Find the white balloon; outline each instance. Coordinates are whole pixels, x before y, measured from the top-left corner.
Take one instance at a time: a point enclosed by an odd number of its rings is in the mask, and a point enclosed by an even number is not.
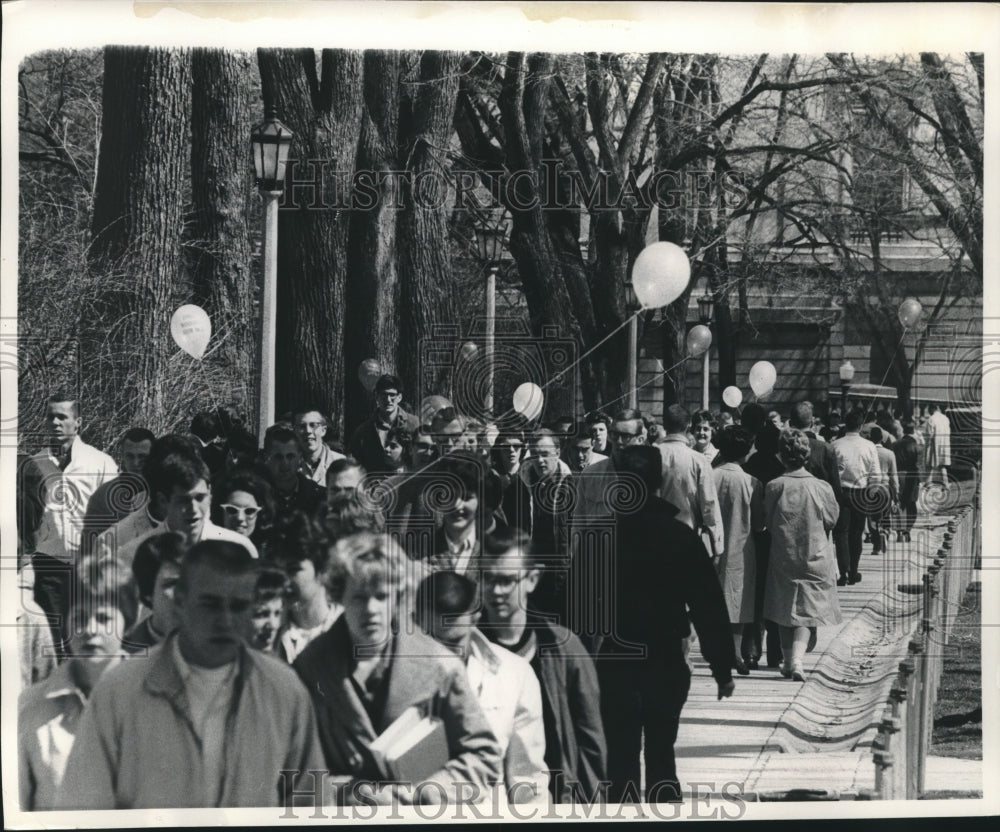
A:
[[[191,304],[184,304],[173,313],[171,320],[171,333],[174,340],[181,349],[193,357],[200,360],[203,356],[211,337],[211,322],[207,313],[199,306]]]
[[[682,248],[670,242],[656,242],[645,247],[636,259],[632,272],[633,289],[639,302],[643,308],[658,308],[668,305],[679,297],[687,286],[690,279],[691,271],[690,261]]]
[[[535,419],[541,414],[544,403],[544,394],[539,386],[530,382],[524,382],[516,388],[513,395],[513,409],[530,421]]]
[[[710,347],[712,342],[712,334],[710,328],[702,324],[698,324],[689,331],[686,338],[686,344],[689,355],[696,357],[701,355],[707,351]]]
[[[733,386],[729,386],[724,389],[722,396],[723,402],[728,406],[732,408],[737,408],[742,402],[743,396],[741,390],[737,387]]]
[[[752,366],[749,375],[749,380],[750,386],[756,396],[760,397],[768,393],[773,389],[777,376],[776,370],[773,364],[767,361],[759,361]]]

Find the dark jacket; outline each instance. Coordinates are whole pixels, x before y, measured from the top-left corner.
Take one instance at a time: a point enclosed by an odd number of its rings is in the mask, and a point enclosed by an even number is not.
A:
[[[501,775],[501,749],[468,683],[465,667],[455,654],[418,630],[408,631],[408,625],[402,626],[390,649],[387,688],[381,713],[372,720],[351,679],[354,668],[353,647],[345,619],[341,616],[326,633],[321,634],[307,646],[293,665],[312,696],[318,720],[320,740],[331,776],[378,779],[378,770],[369,748],[374,739],[410,706],[430,703],[433,711],[444,723],[450,757],[446,766],[430,778],[442,786],[451,801],[463,794],[466,801],[472,789],[455,784],[472,782],[483,794]]]
[[[719,685],[732,681],[731,671],[735,658],[729,618],[723,594],[711,560],[699,535],[676,518],[677,508],[658,497],[652,497],[637,511],[616,514],[615,595],[611,609],[616,613],[616,644],[607,639],[601,646],[601,655],[615,652],[622,641],[654,647],[676,645],[690,633],[689,614],[698,636],[702,651]]]
[[[547,743],[545,758],[554,775],[550,778],[550,791],[555,802],[564,802],[573,794],[572,783],[579,783],[585,795],[593,795],[606,777],[607,752],[600,707],[600,691],[594,663],[578,637],[564,627],[529,613],[528,627],[534,631],[537,642],[536,656],[531,662],[540,683],[543,701],[543,717],[546,722],[546,735],[555,738],[555,748]]]
[[[896,458],[900,490],[899,499],[902,504],[909,505],[916,503],[919,491],[919,460],[920,452],[918,443],[912,435],[904,435],[902,439],[897,440],[892,448]]]
[[[806,470],[815,477],[826,482],[832,486],[838,504],[844,504],[836,454],[830,445],[809,435],[810,451],[810,456],[805,465]]]
[[[361,424],[352,436],[349,445],[350,454],[362,465],[367,473],[378,473],[384,471],[384,448],[376,424],[374,416]],[[396,417],[390,427],[401,427],[411,432],[415,432],[419,425],[418,419],[402,409],[398,408]]]
[[[327,491],[307,477],[299,473],[295,490],[289,496],[282,495],[274,488],[273,493],[276,519],[286,518],[296,511],[302,511],[311,517],[315,516],[319,508],[325,500]]]

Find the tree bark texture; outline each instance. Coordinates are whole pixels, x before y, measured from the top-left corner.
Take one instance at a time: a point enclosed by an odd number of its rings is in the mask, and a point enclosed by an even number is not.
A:
[[[193,212],[188,246],[193,255],[193,301],[204,306],[212,320],[214,342],[219,345],[218,357],[226,368],[238,413],[253,414],[256,386],[253,369],[256,365],[257,343],[254,308],[257,276],[252,270],[249,218],[258,215],[249,142],[253,122],[251,82],[255,68],[250,54],[216,49],[197,48],[192,54],[192,133],[191,156]]]
[[[170,334],[170,320],[175,301],[174,288],[183,267],[181,245],[186,175],[190,143],[190,51],[179,49],[108,46],[104,53],[103,116],[92,227],[93,239],[89,255],[90,268],[101,276],[102,288],[81,315],[85,378],[93,385],[86,395],[101,404],[93,419],[112,425],[144,424],[156,432],[175,426],[169,423],[176,410],[165,385],[168,355],[175,349]]]
[[[345,390],[348,410],[345,414],[347,435],[370,414],[370,398],[358,379],[356,368],[367,358],[377,358],[387,372],[396,373],[399,368],[400,324],[400,287],[397,266],[397,224],[400,194],[398,177],[391,175],[400,170],[398,146],[400,88],[403,54],[390,50],[369,50],[364,57],[363,103],[356,169],[359,176],[366,177],[366,189],[371,188],[371,197],[356,205],[352,214],[348,255],[350,279],[346,288],[347,317],[345,323]],[[404,392],[410,396],[417,394],[408,388]]]
[[[324,49],[318,59],[313,49],[258,49],[264,105],[276,105],[279,116],[295,133],[289,158],[297,160],[292,176],[306,185],[287,185],[279,220],[276,378],[277,414],[311,402],[329,412],[333,433],[343,432],[345,285],[347,277],[350,216],[343,195],[334,194],[334,174],[349,180],[354,171],[362,113],[362,56],[360,52]],[[326,194],[317,182],[325,169]]]
[[[436,325],[459,325],[451,288],[452,268],[447,208],[443,192],[447,161],[447,147],[451,134],[459,83],[460,54],[451,52],[425,51],[420,56],[419,65],[413,72],[404,74],[400,105],[399,132],[400,157],[405,168],[401,198],[402,208],[398,216],[398,277],[400,285],[400,334],[399,373],[404,382],[428,388],[405,391],[415,405],[421,397],[443,390],[444,374],[421,376],[421,341],[433,335]]]

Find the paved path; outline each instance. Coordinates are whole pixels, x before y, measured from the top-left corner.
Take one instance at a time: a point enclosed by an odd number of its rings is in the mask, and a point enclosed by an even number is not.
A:
[[[762,667],[747,677],[736,676],[736,692],[731,699],[718,702],[715,684],[695,642],[691,654],[695,670],[676,745],[679,777],[686,793],[719,794],[727,784],[754,799],[776,799],[798,789],[801,799],[831,798],[854,799],[874,789],[874,769],[871,748],[887,695],[920,612],[920,596],[899,593],[899,584],[919,584],[921,575],[939,547],[948,516],[922,516],[913,532],[913,544],[890,543],[888,555],[871,555],[871,546],[866,544],[860,566],[863,577],[859,584],[837,589],[844,623],[819,629],[817,648],[805,660],[806,682],[799,683],[784,679],[778,670]],[[928,762],[927,791],[981,789],[981,762],[932,757]]]

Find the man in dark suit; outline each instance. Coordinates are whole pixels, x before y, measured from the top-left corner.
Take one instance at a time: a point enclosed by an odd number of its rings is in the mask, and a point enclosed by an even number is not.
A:
[[[712,562],[698,533],[677,519],[677,508],[658,496],[662,478],[660,453],[655,447],[635,446],[621,449],[616,464],[620,476],[635,481],[635,499],[615,513],[616,525],[611,610],[615,622],[614,639],[604,639],[599,648],[597,664],[601,691],[601,708],[608,751],[609,800],[613,802],[639,802],[640,750],[644,742],[646,802],[676,802],[682,799],[673,747],[678,731],[680,714],[689,692],[690,674],[682,644],[690,634],[689,613],[698,635],[700,646],[718,686],[718,699],[731,696],[734,690],[731,670],[736,659],[726,604]]]
[[[911,542],[910,536],[916,517],[920,480],[919,468],[920,450],[915,437],[915,424],[911,421],[906,421],[903,425],[904,436],[894,444],[892,450],[895,455],[898,469],[900,515],[897,530],[897,542]]]

